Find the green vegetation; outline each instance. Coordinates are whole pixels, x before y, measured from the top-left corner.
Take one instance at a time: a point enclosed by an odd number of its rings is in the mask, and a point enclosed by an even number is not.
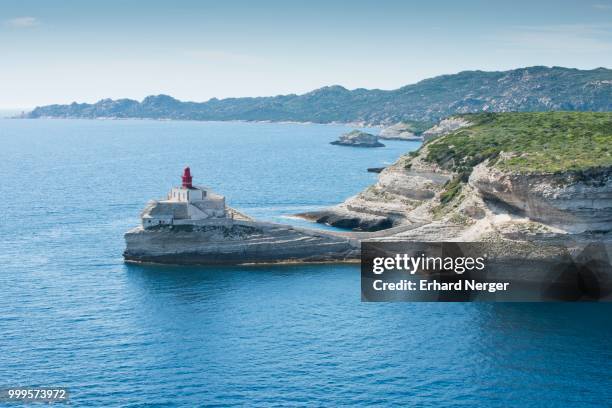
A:
[[[442,214],[445,207],[455,199],[460,201],[462,188],[475,166],[489,159],[489,164],[502,170],[520,173],[550,173],[571,172],[577,177],[592,178],[591,169],[612,168],[612,112],[554,112],[534,113],[485,113],[460,115],[474,124],[469,127],[463,128],[434,140],[427,144],[427,154],[424,160],[438,164],[443,168],[457,173],[456,177],[447,182],[440,196],[440,206],[434,212]]]
[[[31,118],[48,117],[92,118],[101,117],[170,119],[187,120],[259,120],[313,122],[321,123],[338,122],[361,122],[371,124],[390,124],[403,122],[417,133],[423,130],[427,123],[461,112],[504,111],[612,111],[612,70],[604,68],[581,70],[558,67],[535,66],[499,72],[467,71],[456,74],[439,76],[394,90],[364,89],[349,90],[340,86],[329,86],[300,95],[291,94],[267,97],[214,99],[204,102],[183,102],[166,95],[149,96],[140,102],[129,99],[104,99],[94,104],[50,105],[36,108],[26,116]]]
[[[451,201],[461,190],[462,186],[461,177],[457,177],[445,184],[445,191],[440,195],[440,200],[442,204],[446,204]]]
[[[475,125],[454,132],[434,140],[428,144],[427,161],[436,163],[443,168],[459,173],[461,178],[466,179],[476,165],[490,158],[490,164],[504,170],[526,173],[556,173],[569,171],[578,173],[593,168],[612,166],[612,112],[532,112],[528,113],[486,113],[461,115]],[[449,197],[447,203],[456,193],[456,185],[448,185],[447,192]]]

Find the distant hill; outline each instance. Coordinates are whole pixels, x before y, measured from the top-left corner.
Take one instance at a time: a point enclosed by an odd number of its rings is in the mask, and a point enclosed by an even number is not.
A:
[[[292,121],[325,123],[336,122],[360,122],[368,124],[392,124],[400,122],[433,122],[450,115],[458,113],[522,111],[612,111],[612,70],[604,68],[582,70],[558,67],[535,66],[500,72],[466,71],[456,74],[439,76],[394,90],[362,89],[349,90],[341,86],[324,87],[302,95],[293,94],[268,97],[252,97],[219,99],[213,98],[206,102],[183,102],[166,95],[148,96],[141,102],[129,99],[105,99],[93,104],[48,105],[37,108],[24,116],[30,118],[50,117],[61,118],[99,118],[103,117],[202,120]]]

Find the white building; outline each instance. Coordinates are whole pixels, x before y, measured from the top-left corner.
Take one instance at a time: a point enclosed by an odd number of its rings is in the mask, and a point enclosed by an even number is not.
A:
[[[141,216],[144,229],[162,225],[179,225],[200,224],[202,220],[222,219],[227,218],[227,213],[224,197],[215,193],[207,187],[199,186],[193,186],[189,167],[186,167],[183,174],[181,187],[173,187],[169,193],[166,200],[154,201],[149,202]]]

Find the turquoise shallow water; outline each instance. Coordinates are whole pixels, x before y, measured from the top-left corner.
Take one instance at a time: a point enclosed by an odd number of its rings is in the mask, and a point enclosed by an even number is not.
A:
[[[383,149],[350,149],[327,144],[347,127],[310,125],[134,121],[0,120],[0,193],[3,198],[0,238],[0,386],[67,386],[74,406],[324,405],[493,406],[608,406],[612,398],[612,307],[600,304],[360,304],[359,269],[354,265],[208,268],[124,265],[122,261],[123,232],[138,223],[138,213],[148,199],[163,196],[170,186],[177,183],[183,166],[189,163],[197,180],[226,195],[230,204],[256,217],[283,222],[298,222],[284,216],[338,202],[376,180],[365,168],[391,163],[403,152],[418,147],[414,143],[391,142]]]

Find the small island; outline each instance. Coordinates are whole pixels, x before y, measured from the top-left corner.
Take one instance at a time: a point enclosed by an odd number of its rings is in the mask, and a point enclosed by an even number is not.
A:
[[[344,134],[337,140],[329,144],[336,145],[359,147],[384,147],[385,145],[379,142],[378,137],[374,135],[362,131],[356,130],[352,131]]]

